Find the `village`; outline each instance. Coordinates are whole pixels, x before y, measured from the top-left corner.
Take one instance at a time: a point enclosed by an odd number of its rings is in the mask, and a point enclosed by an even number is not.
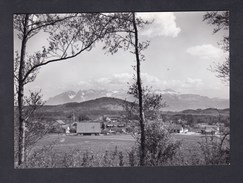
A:
[[[64,120],[59,119],[54,121],[52,133],[55,133],[69,135],[109,135],[132,134],[140,134],[139,129],[139,120],[128,120],[122,115],[105,115],[93,120],[88,120],[78,121],[74,116],[72,121]],[[219,136],[221,131],[226,127],[223,123],[207,124],[209,123],[200,123],[193,125],[188,125],[187,121],[179,119],[175,121],[176,120],[163,121],[162,119],[158,119],[158,122],[163,124],[163,125],[169,132],[173,134],[194,135],[206,135]],[[147,120],[148,124],[153,121]]]

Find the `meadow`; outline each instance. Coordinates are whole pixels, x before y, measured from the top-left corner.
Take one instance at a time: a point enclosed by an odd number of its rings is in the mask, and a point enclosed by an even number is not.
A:
[[[116,135],[111,135],[89,136],[54,134],[49,134],[42,139],[32,148],[31,153],[39,152],[38,150],[42,151],[43,147],[47,147],[42,154],[46,154],[51,153],[50,158],[54,163],[54,164],[50,166],[57,167],[63,167],[64,163],[68,167],[79,167],[84,165],[77,164],[80,161],[87,161],[88,166],[89,165],[88,161],[93,161],[92,166],[119,166],[119,158],[122,158],[123,166],[129,166],[129,152],[135,147],[136,143],[136,138],[128,134]],[[199,142],[203,141],[203,136],[201,135],[172,134],[172,141],[178,141],[181,143],[180,150],[177,155],[175,161],[174,159],[173,165],[189,165],[197,163],[194,159],[201,159],[202,153],[199,146]],[[115,164],[111,162],[104,164],[105,159],[113,159],[112,158],[117,159]],[[34,158],[42,159],[38,155]],[[66,161],[70,161],[73,165],[71,165]],[[73,163],[75,160],[76,164],[74,166]],[[47,161],[45,157],[43,161]],[[53,164],[50,161],[49,164]]]
[[[50,134],[45,137],[38,142],[34,148],[39,148],[43,146],[46,146],[53,143],[54,144],[53,149],[54,151],[59,152],[67,153],[71,150],[75,150],[78,149],[83,152],[87,151],[92,152],[96,154],[105,153],[105,151],[115,150],[116,146],[119,150],[124,152],[130,149],[135,143],[135,139],[130,135],[120,135],[98,136],[90,136],[64,135]]]
[[[43,146],[46,146],[53,143],[54,145],[54,150],[60,152],[67,152],[71,150],[72,149],[77,149],[77,148],[83,151],[87,151],[85,150],[91,151],[95,153],[104,153],[107,149],[107,151],[115,149],[115,147],[122,151],[130,150],[131,147],[134,146],[136,141],[134,137],[130,135],[111,135],[89,136],[66,135],[49,134],[42,139],[36,144],[34,148],[39,148]],[[191,135],[173,134],[173,140],[180,141],[181,141],[182,145],[182,147],[185,151],[188,150],[192,149],[192,147],[198,147],[198,142],[202,142],[201,141],[204,136],[200,135]]]

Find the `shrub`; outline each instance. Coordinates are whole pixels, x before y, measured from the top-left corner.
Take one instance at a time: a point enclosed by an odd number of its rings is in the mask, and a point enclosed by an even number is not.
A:
[[[104,167],[115,167],[128,166],[128,162],[125,161],[126,157],[125,157],[123,152],[122,151],[118,151],[117,145],[113,151],[106,151],[101,160],[101,166]]]
[[[125,131],[128,133],[132,133],[134,130],[135,129],[129,126],[125,128]]]
[[[26,161],[20,166],[15,167],[18,168],[61,168],[84,167],[113,167],[128,166],[128,161],[124,160],[127,159],[122,151],[118,151],[118,150],[117,146],[114,150],[108,151],[106,151],[103,155],[99,155],[95,154],[91,151],[86,151],[84,152],[78,149],[73,149],[68,152],[64,153],[60,152],[56,152],[54,148],[55,143],[54,143],[47,145],[40,148],[37,148],[32,151],[26,159]]]
[[[204,164],[207,165],[224,165],[229,164],[229,143],[227,142],[223,142],[225,141],[227,137],[225,135],[224,138],[213,136],[205,136],[203,140],[199,143],[201,151],[202,151],[202,155],[204,159]],[[228,135],[227,133],[226,135]]]
[[[139,158],[138,154],[139,156],[138,149],[135,147],[134,147],[129,151],[128,152],[128,160],[129,166],[134,167],[134,166],[138,166],[139,164]]]
[[[169,164],[169,160],[170,162],[175,156],[180,146],[180,142],[175,142],[177,141],[173,140],[171,135],[163,124],[159,122],[155,121],[148,124],[147,125],[145,130],[146,138],[146,145],[147,157],[146,159],[147,165],[152,166],[156,166]]]
[[[181,143],[179,141],[175,141],[171,135],[163,124],[163,123],[157,121],[153,121],[146,124],[145,133],[146,138],[145,145],[146,154],[145,161],[145,166],[156,166],[171,165],[178,164],[175,160],[175,159],[177,155],[179,151],[180,153],[180,147]],[[141,151],[140,148],[140,141],[138,135],[137,137],[137,141],[136,145],[132,150],[128,152],[129,165],[132,166],[139,166],[139,159]]]
[[[54,152],[53,154],[52,152],[54,145],[54,143],[48,145],[46,145],[40,148],[32,149],[32,151],[27,154],[26,161],[20,166],[15,167],[17,168],[51,168],[56,167],[56,160]]]

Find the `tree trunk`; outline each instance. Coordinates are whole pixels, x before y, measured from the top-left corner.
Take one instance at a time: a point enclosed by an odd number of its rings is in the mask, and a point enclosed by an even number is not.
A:
[[[144,117],[143,102],[141,81],[140,72],[140,62],[138,46],[138,33],[135,16],[135,14],[133,11],[133,24],[135,32],[135,52],[137,65],[136,69],[137,73],[137,84],[138,88],[139,104],[139,119],[141,131],[141,141],[140,139],[141,147],[140,164],[140,166],[144,166],[145,162],[146,153],[145,144],[145,132]]]
[[[27,14],[26,13],[25,19],[23,23],[23,36],[21,48],[20,63],[19,67],[18,80],[18,103],[19,121],[19,128],[18,147],[18,165],[21,165],[25,160],[25,122],[23,116],[23,105],[24,87],[24,83],[23,78],[25,66],[25,56],[26,52],[27,34],[27,28],[29,15]]]

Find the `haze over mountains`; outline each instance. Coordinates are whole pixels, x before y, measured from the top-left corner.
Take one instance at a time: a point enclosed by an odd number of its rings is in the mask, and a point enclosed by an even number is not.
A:
[[[217,108],[222,109],[229,108],[229,99],[211,98],[205,96],[201,96],[196,94],[181,94],[171,89],[166,89],[164,90],[154,90],[153,92],[158,94],[162,94],[162,95],[168,106],[168,107],[164,108],[164,110],[171,111],[179,111],[187,109],[196,109]],[[109,91],[107,90],[98,90],[90,89],[88,90],[79,90],[78,92],[70,91],[65,92],[50,98],[51,99],[47,100],[46,105],[56,105],[74,102],[78,102],[78,103],[87,101],[103,97],[116,98],[129,101],[134,101],[134,97],[131,95],[127,94],[127,91],[122,89],[120,90]]]

